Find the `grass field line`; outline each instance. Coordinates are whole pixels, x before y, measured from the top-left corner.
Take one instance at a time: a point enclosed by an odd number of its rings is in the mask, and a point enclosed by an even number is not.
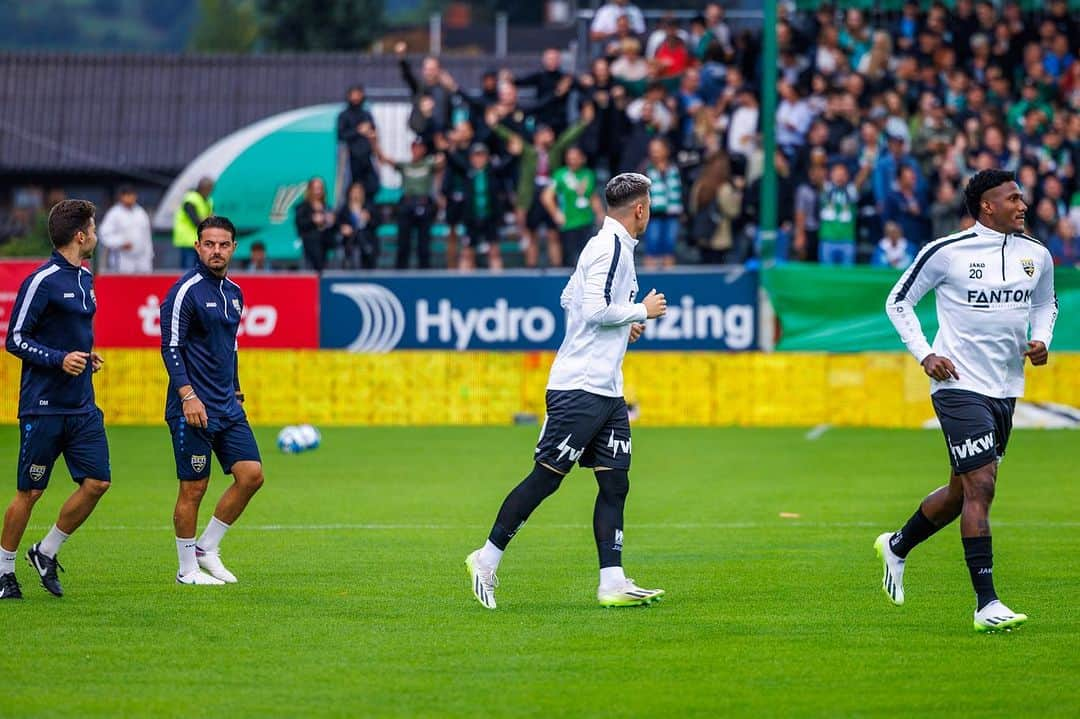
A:
[[[487,530],[490,525],[472,524],[353,523],[301,524],[275,524],[237,525],[240,530],[265,532],[292,531],[436,531]],[[820,522],[784,519],[768,522],[635,523],[631,526],[635,529],[673,529],[680,530],[711,529],[726,530],[774,528],[780,526],[811,528],[865,528],[884,527],[882,523],[862,521],[846,522]],[[95,525],[90,523],[79,531],[110,531],[165,532],[173,530],[167,525]],[[994,521],[994,527],[1080,528],[1080,521]],[[591,524],[583,523],[537,524],[533,526],[551,529],[579,530],[591,528]],[[52,525],[30,525],[29,530],[48,530]]]

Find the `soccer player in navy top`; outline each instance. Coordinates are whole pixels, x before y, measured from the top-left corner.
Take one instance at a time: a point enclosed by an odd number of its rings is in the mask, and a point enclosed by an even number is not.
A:
[[[9,323],[6,349],[22,360],[19,414],[21,434],[16,496],[5,513],[0,544],[0,599],[17,599],[23,597],[14,572],[16,553],[35,504],[47,486],[56,460],[62,453],[72,478],[79,486],[61,508],[58,519],[44,538],[29,549],[27,556],[46,590],[59,598],[63,593],[56,571],[61,568],[56,556],[63,543],[88,517],[111,484],[109,454],[102,411],[96,406],[91,376],[103,367],[103,358],[93,350],[93,319],[96,307],[92,273],[81,264],[90,257],[97,243],[94,216],[96,207],[86,200],[64,200],[51,208],[47,227],[54,250],[50,258],[22,282]]]
[[[237,370],[237,334],[243,310],[243,296],[239,286],[225,275],[236,247],[236,229],[226,217],[209,216],[198,225],[195,249],[198,257],[196,266],[177,281],[160,307],[163,360],[170,379],[164,415],[171,430],[180,488],[174,514],[179,567],[177,584],[211,585],[237,582],[236,577],[221,562],[219,545],[228,528],[236,521],[264,480],[259,451],[244,411]],[[195,540],[199,507],[211,474],[210,454],[216,455],[224,473],[233,475],[233,483],[224,492],[205,531]]]

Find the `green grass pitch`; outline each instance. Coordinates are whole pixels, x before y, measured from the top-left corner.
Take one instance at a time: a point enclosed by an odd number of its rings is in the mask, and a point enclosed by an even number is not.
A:
[[[955,524],[912,553],[907,571],[907,606],[895,609],[882,595],[872,542],[879,532],[897,527],[947,474],[943,442],[936,431],[833,430],[810,442],[802,430],[638,429],[627,518],[625,560],[630,577],[668,590],[664,603],[645,609],[603,610],[595,604],[596,564],[590,524],[595,485],[591,474],[576,469],[517,537],[501,566],[498,611],[484,611],[471,596],[462,558],[482,541],[504,493],[528,471],[536,428],[326,430],[322,449],[299,457],[278,454],[270,428],[257,432],[265,453],[267,485],[223,543],[223,557],[242,582],[232,587],[176,587],[171,512],[175,486],[168,432],[163,427],[110,429],[115,484],[94,517],[61,551],[67,596],[57,601],[42,590],[21,555],[46,530],[71,486],[62,468],[35,512],[17,567],[27,599],[1,603],[0,717],[592,716],[725,716],[782,717],[1080,716],[1079,612],[1077,434],[1018,430],[1002,468],[993,519],[998,589],[1007,604],[1032,616],[1028,626],[1008,635],[981,636],[971,630],[973,599]],[[0,439],[13,492],[17,431],[5,426]],[[225,484],[217,466],[200,529]]]

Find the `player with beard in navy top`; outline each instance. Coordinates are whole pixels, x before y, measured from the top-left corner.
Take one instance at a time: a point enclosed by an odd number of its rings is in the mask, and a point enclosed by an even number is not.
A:
[[[237,369],[237,336],[243,309],[243,295],[238,285],[225,275],[236,247],[236,229],[226,217],[209,216],[198,225],[195,249],[198,256],[196,266],[176,282],[160,307],[163,359],[170,379],[164,416],[171,430],[180,489],[174,513],[179,569],[176,579],[179,584],[210,585],[237,582],[236,577],[221,562],[219,545],[227,529],[237,520],[264,480],[260,454],[243,408]],[[233,484],[224,492],[204,533],[195,541],[200,502],[208,487],[211,470],[210,454],[215,454],[225,474],[233,474]]]

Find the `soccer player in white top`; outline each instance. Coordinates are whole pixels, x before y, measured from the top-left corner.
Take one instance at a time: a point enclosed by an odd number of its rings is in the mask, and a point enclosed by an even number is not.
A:
[[[946,439],[952,469],[948,484],[929,494],[900,531],[881,534],[874,544],[884,564],[883,589],[894,605],[904,604],[903,569],[909,551],[959,516],[965,557],[977,599],[973,628],[981,633],[1013,629],[1028,619],[1000,602],[994,588],[989,510],[993,499],[999,463],[1008,442],[1016,398],[1023,395],[1025,357],[1035,366],[1046,365],[1057,312],[1051,254],[1041,242],[1023,233],[1026,206],[1012,172],[987,170],[975,174],[965,190],[966,206],[976,222],[973,228],[929,242],[894,287],[887,300],[886,311],[903,341],[931,379],[931,399]],[[935,290],[940,329],[932,346],[928,344],[914,310],[915,304],[931,289]]]
[[[466,558],[475,597],[484,607],[495,609],[496,569],[509,542],[542,501],[556,491],[575,463],[594,470],[599,489],[593,519],[600,566],[599,601],[602,606],[633,606],[651,603],[663,596],[663,590],[640,588],[622,570],[623,514],[629,483],[631,440],[627,406],[623,397],[622,363],[628,344],[637,340],[645,329],[644,321],[662,316],[666,310],[665,296],[652,289],[642,302],[634,302],[638,289],[633,257],[635,247],[650,218],[649,178],[639,174],[626,172],[611,179],[604,190],[609,211],[599,232],[589,240],[560,299],[566,314],[566,335],[551,368],[546,396],[547,414],[535,452],[533,471],[506,496],[485,545]]]

